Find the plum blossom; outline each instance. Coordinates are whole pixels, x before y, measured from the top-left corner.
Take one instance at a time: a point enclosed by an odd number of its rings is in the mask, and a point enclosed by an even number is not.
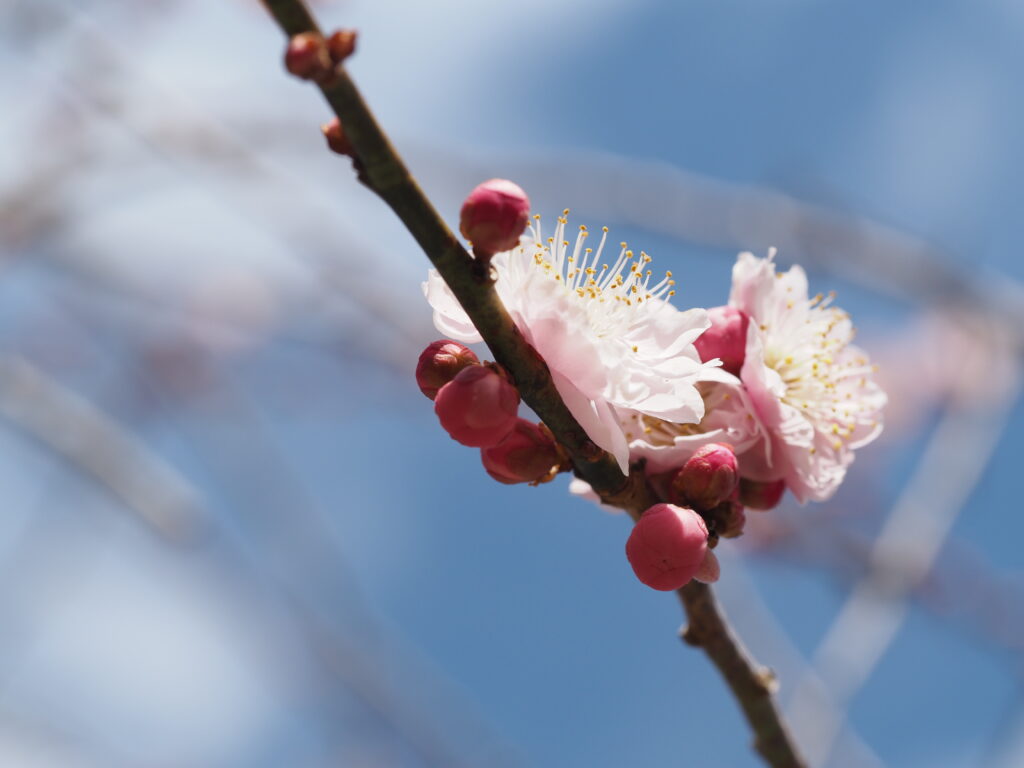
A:
[[[604,227],[597,250],[585,246],[590,232],[581,226],[574,245],[566,239],[567,211],[563,212],[551,237],[543,238],[538,216],[515,248],[494,255],[491,262],[496,277],[496,292],[525,338],[545,360],[561,398],[595,444],[614,456],[623,472],[627,471],[631,451],[621,415],[622,410],[675,425],[698,423],[704,415],[704,401],[695,384],[704,373],[718,365],[718,360],[702,363],[693,342],[710,325],[704,309],[677,310],[668,300],[675,292],[671,272],[659,281],[652,281],[651,258],[642,252],[637,256],[622,243],[617,257],[609,263],[601,262],[609,232]],[[440,332],[466,344],[482,341],[476,329],[436,270],[431,270],[423,293],[434,310],[434,323]]]
[[[729,305],[750,316],[745,357],[740,376],[760,436],[753,447],[741,456],[741,475],[760,482],[783,479],[799,501],[827,499],[836,491],[854,457],[854,450],[872,441],[881,431],[886,395],[874,380],[874,370],[864,352],[851,344],[855,331],[846,312],[831,306],[832,296],[808,298],[807,274],[798,266],[777,274],[772,250],[764,260],[749,253],[740,254],[734,268]]]

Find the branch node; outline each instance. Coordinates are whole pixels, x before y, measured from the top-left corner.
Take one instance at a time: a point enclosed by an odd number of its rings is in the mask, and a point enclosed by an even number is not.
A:
[[[763,688],[765,694],[773,695],[777,693],[779,689],[779,680],[774,670],[768,667],[761,666],[755,672],[755,676],[758,682]]]
[[[695,647],[699,647],[703,645],[703,639],[693,624],[685,624],[680,628],[679,633],[680,639],[686,644]]]

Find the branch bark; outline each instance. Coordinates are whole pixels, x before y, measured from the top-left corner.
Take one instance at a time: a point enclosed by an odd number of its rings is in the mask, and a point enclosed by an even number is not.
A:
[[[395,151],[344,67],[337,65],[331,78],[318,82],[320,90],[341,123],[362,168],[361,179],[396,213],[451,289],[498,361],[511,373],[525,403],[536,412],[568,452],[577,475],[589,483],[606,504],[622,508],[636,520],[644,510],[658,501],[647,485],[641,470],[624,477],[614,459],[594,444],[564,404],[555,387],[545,362],[522,337],[497,295],[492,282],[443,221]],[[729,627],[708,586],[694,581],[678,591],[691,626],[683,634],[689,643],[702,647],[725,678],[755,734],[754,747],[773,768],[800,768],[804,766],[772,696],[773,678],[769,672],[755,663]],[[263,0],[266,7],[288,38],[307,32],[322,32],[302,0]]]

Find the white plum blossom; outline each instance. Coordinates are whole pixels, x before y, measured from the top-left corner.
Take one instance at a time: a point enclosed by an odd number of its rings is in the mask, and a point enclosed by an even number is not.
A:
[[[676,424],[697,423],[704,417],[704,402],[695,385],[703,373],[717,365],[717,361],[702,363],[692,343],[710,325],[704,309],[678,310],[667,300],[674,294],[672,274],[653,282],[649,256],[641,252],[638,257],[623,243],[616,259],[610,264],[601,262],[607,239],[605,227],[596,250],[585,246],[589,232],[582,226],[573,246],[566,238],[566,210],[551,237],[543,239],[538,216],[514,249],[495,254],[490,262],[496,275],[496,292],[527,342],[531,344],[547,363],[560,396],[594,443],[614,456],[623,472],[628,472],[630,450],[620,415],[622,409]],[[439,331],[464,344],[482,341],[476,329],[436,270],[431,270],[423,293],[434,310],[434,323]]]
[[[741,475],[756,480],[784,480],[799,501],[827,499],[836,491],[854,457],[854,450],[872,441],[881,431],[886,395],[874,380],[874,370],[864,352],[851,344],[855,331],[846,312],[831,306],[832,296],[808,298],[807,274],[797,265],[782,274],[775,271],[773,250],[764,260],[749,253],[740,254],[733,270],[730,305],[750,316],[745,357],[740,375],[754,418],[762,434],[756,445],[741,456]]]

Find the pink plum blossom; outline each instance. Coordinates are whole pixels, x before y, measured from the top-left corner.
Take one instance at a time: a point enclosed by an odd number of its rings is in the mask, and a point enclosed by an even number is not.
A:
[[[602,263],[607,237],[606,227],[595,250],[585,246],[590,233],[582,226],[573,246],[566,238],[567,219],[562,215],[552,236],[544,239],[538,218],[514,249],[496,254],[490,262],[496,275],[496,292],[524,337],[546,361],[561,398],[595,444],[613,455],[624,473],[628,471],[631,449],[620,412],[624,411],[674,424],[696,424],[704,415],[704,401],[696,386],[702,374],[718,365],[718,361],[702,363],[693,343],[709,323],[704,309],[678,310],[667,301],[674,292],[671,274],[659,281],[653,281],[647,254],[636,255],[623,243],[617,257]],[[468,344],[482,339],[439,274],[432,269],[423,290],[434,311],[434,323],[440,332]]]
[[[872,441],[881,431],[886,395],[874,381],[874,370],[864,352],[851,344],[855,332],[848,315],[820,295],[808,299],[807,277],[799,265],[777,274],[771,253],[764,260],[749,253],[740,254],[734,267],[730,305],[750,316],[745,357],[740,377],[761,435],[753,447],[741,456],[741,474],[753,481],[783,480],[799,501],[828,499],[836,491],[854,457],[854,450]]]

